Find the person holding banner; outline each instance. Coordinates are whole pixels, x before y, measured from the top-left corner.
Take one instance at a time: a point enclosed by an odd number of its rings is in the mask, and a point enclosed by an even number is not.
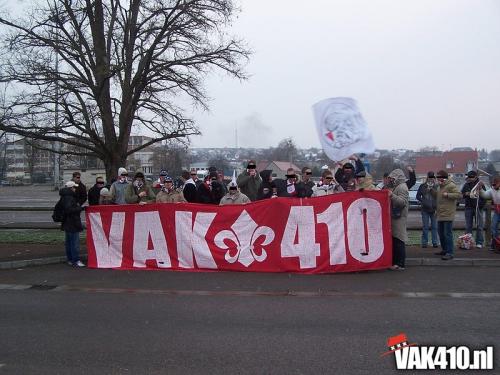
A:
[[[137,172],[134,176],[134,180],[132,184],[128,184],[125,190],[125,199],[126,203],[131,204],[137,203],[142,204],[153,203],[156,199],[155,195],[151,187],[146,183],[144,175],[142,172]]]
[[[405,270],[405,260],[406,254],[405,243],[407,240],[407,222],[409,198],[408,188],[406,184],[406,177],[404,173],[401,169],[395,169],[388,175],[388,188],[391,204],[391,220],[393,251],[393,264],[390,270]]]
[[[251,202],[249,198],[244,194],[239,191],[238,186],[235,180],[234,179],[229,183],[228,188],[228,192],[220,201],[220,205],[229,205],[244,204],[249,203]]]
[[[344,192],[343,188],[336,182],[330,170],[325,170],[322,174],[322,180],[318,185],[313,188],[313,197],[323,196],[328,195]]]
[[[186,202],[183,196],[182,191],[179,191],[174,188],[173,179],[167,175],[164,177],[164,181],[162,185],[160,190],[156,196],[156,203],[173,203]]]

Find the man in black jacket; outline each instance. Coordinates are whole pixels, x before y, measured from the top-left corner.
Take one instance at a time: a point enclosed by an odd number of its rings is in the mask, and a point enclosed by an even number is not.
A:
[[[81,205],[77,201],[76,190],[79,186],[72,180],[66,183],[65,188],[62,188],[59,193],[61,197],[64,210],[64,217],[60,228],[65,232],[65,247],[68,264],[75,267],[86,267],[81,261],[79,257],[79,244],[80,246],[79,234],[83,229],[83,227],[80,216],[82,209]]]
[[[80,172],[74,172],[72,176],[73,176],[72,180],[75,184],[76,188],[76,197],[77,201],[81,207],[87,200],[87,192],[86,187],[81,181],[81,176]]]
[[[88,194],[88,201],[89,205],[97,205],[99,204],[100,194],[101,189],[105,186],[105,183],[103,178],[101,177],[97,177],[96,179],[96,183],[89,189]]]

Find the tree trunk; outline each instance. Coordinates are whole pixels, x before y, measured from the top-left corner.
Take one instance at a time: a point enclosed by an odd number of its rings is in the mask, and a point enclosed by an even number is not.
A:
[[[113,154],[108,158],[103,159],[104,162],[106,174],[106,180],[109,184],[111,182],[114,177],[115,180],[118,176],[118,170],[121,166],[122,167],[126,168],[126,162],[127,156],[125,155],[121,156],[117,154]]]

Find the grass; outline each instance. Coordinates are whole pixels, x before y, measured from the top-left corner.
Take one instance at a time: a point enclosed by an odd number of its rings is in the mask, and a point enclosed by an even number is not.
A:
[[[57,230],[0,230],[0,243],[28,243],[49,244],[59,244],[64,243],[64,232]],[[421,237],[421,230],[408,230],[408,240],[407,245],[420,245]],[[80,235],[80,242],[85,243],[87,233],[83,232]],[[455,230],[454,235],[455,242],[459,235],[463,234],[463,231]],[[430,232],[429,234],[429,241],[430,239]]]
[[[26,230],[0,230],[0,243],[25,243],[30,244],[34,243],[41,244],[60,244],[64,243],[64,232],[59,230]],[[80,241],[84,243],[86,236],[84,231],[80,235]]]

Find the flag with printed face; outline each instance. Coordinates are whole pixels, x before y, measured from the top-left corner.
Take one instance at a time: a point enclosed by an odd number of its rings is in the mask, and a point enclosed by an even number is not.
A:
[[[374,141],[365,121],[362,116],[354,99],[350,98],[338,97],[340,98],[331,98],[323,100],[313,105],[313,109],[319,138],[323,149],[326,155],[333,161],[340,161],[356,153],[373,153],[375,149]]]

